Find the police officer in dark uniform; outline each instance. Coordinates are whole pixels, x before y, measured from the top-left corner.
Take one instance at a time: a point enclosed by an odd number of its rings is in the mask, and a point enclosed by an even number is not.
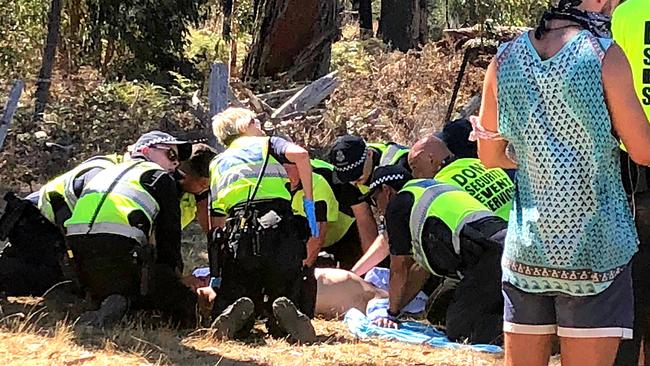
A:
[[[194,326],[196,297],[187,278],[181,278],[183,266],[180,248],[181,232],[180,207],[176,182],[170,173],[176,169],[179,163],[178,145],[188,145],[166,133],[153,131],[141,136],[135,144],[130,160],[106,169],[95,176],[84,189],[69,219],[65,222],[66,240],[73,253],[80,282],[92,300],[102,303],[99,309],[82,314],[79,323],[95,326],[111,326],[121,319],[129,307],[161,309],[176,324],[186,327]]]
[[[411,180],[410,174],[400,167],[391,166],[376,168],[367,194],[376,204],[380,212],[385,213],[386,225],[391,257],[388,317],[377,320],[379,325],[397,327],[401,308],[407,304],[415,293],[408,293],[409,270],[414,263],[427,270],[431,275],[459,280],[452,302],[447,308],[446,331],[449,338],[455,341],[466,340],[473,343],[499,343],[502,335],[503,314],[503,301],[501,293],[501,275],[500,262],[507,223],[466,192],[455,186],[425,179]]]
[[[312,190],[312,172],[307,151],[302,148],[279,137],[266,137],[255,114],[249,110],[241,108],[230,108],[212,118],[214,135],[228,148],[213,160],[210,166],[211,186],[211,222],[213,227],[210,259],[212,276],[221,278],[221,284],[213,283],[217,294],[213,309],[214,321],[212,326],[217,337],[232,338],[246,335],[252,327],[256,316],[267,318],[267,328],[272,335],[280,336],[289,335],[291,339],[306,343],[315,341],[315,331],[308,317],[295,305],[301,305],[302,270],[306,252],[305,244],[299,236],[291,205],[288,176],[283,164],[295,164],[304,193],[302,205],[313,237],[319,236]]]

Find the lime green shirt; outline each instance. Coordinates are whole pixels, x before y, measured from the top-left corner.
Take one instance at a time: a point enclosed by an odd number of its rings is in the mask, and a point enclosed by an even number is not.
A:
[[[650,0],[628,0],[617,7],[613,15],[612,24],[612,30],[614,39],[618,45],[622,48],[628,59],[631,66],[636,91],[638,95],[647,117],[650,121]]]

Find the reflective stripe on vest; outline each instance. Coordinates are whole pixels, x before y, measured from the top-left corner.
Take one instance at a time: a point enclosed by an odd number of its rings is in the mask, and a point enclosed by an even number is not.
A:
[[[216,187],[212,187],[218,191],[223,189],[240,179],[257,179],[259,176],[263,166],[263,164],[259,164],[251,166],[249,165],[242,166],[236,171],[223,174]],[[274,164],[268,163],[263,177],[271,177],[286,178],[287,174],[282,164]]]
[[[270,141],[268,137],[258,137],[244,136],[234,140],[225,151],[213,159],[210,165],[210,207],[215,211],[226,215],[230,208],[249,199],[255,189],[264,161],[268,155],[268,163],[263,175],[256,194],[253,200],[270,199],[282,199],[290,201],[292,196],[285,185],[290,181],[284,168],[268,151]]]
[[[111,193],[129,197],[131,199],[144,209],[145,214],[149,217],[153,217],[157,212],[159,207],[157,202],[149,194],[133,188],[131,187],[122,185],[118,183],[110,192]],[[84,190],[83,194],[90,194],[97,193],[102,195],[107,193],[107,190],[96,190],[92,189],[90,190]]]
[[[99,168],[104,169],[115,165],[119,163],[121,159],[118,155],[114,154],[111,155],[94,157],[81,164],[87,164],[89,165],[79,172],[76,175],[73,179],[68,179],[65,186],[65,194],[70,206],[71,210],[73,209],[77,202],[78,198],[74,192],[74,179],[80,175],[85,173],[92,169]]]
[[[147,242],[146,234],[141,230],[130,225],[117,223],[105,222],[94,223],[91,229],[89,230],[89,224],[73,224],[65,227],[67,235],[105,234],[115,234],[131,238],[136,240],[140,243],[143,244]]]
[[[423,247],[422,238],[425,223],[428,217],[437,217],[442,220],[448,226],[452,233],[452,244],[455,254],[460,255],[460,234],[465,224],[478,220],[485,217],[494,217],[494,214],[458,187],[447,184],[443,184],[432,180],[416,180],[408,183],[405,186],[400,192],[408,191],[414,194],[414,204],[411,211],[409,227],[413,246],[413,255],[417,263],[424,267],[432,273],[439,275],[433,269],[428,261]],[[474,205],[475,211],[466,214],[452,227],[451,223],[447,222],[448,218],[437,216],[434,209],[435,201],[448,192],[462,192],[464,196],[471,200],[469,203]],[[414,189],[422,189],[420,193],[414,192]]]
[[[379,164],[379,166],[385,166],[393,164],[397,154],[403,151],[403,149],[393,144],[389,144],[386,148],[381,157]]]
[[[54,223],[56,222],[55,214],[51,205],[50,198],[50,193],[56,193],[61,196],[71,212],[72,212],[77,202],[78,197],[74,193],[74,180],[83,174],[93,169],[100,168],[105,169],[116,164],[115,160],[111,159],[112,155],[107,156],[99,156],[91,158],[81,163],[71,170],[53,179],[41,188],[39,198],[38,207],[42,214],[50,221]]]
[[[408,153],[408,148],[399,144],[391,143],[386,144],[382,143],[368,143],[367,146],[379,150],[381,154],[379,162],[379,166],[386,166],[395,164],[402,156]]]
[[[143,161],[137,161],[120,164],[102,171],[85,187],[70,218],[65,223],[68,235],[93,234],[105,233],[123,235],[138,240],[141,244],[145,244],[154,227],[154,222],[160,208],[156,200],[142,187],[140,180],[143,174],[150,171],[164,171],[161,167],[153,162]],[[129,225],[129,215],[136,210],[142,212],[149,221],[149,232],[144,232],[140,229]]]

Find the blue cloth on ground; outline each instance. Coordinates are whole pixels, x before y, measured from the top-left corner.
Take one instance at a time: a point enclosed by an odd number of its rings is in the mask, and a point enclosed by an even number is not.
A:
[[[502,352],[502,348],[495,345],[484,345],[480,344],[472,345],[468,345],[452,342],[444,334],[433,327],[416,322],[402,322],[399,329],[383,328],[375,325],[359,310],[352,308],[346,314],[344,320],[345,323],[354,335],[362,339],[372,337],[376,337],[388,340],[417,344],[427,344],[434,347],[439,347],[455,349],[466,348],[481,352],[498,353]]]
[[[374,267],[366,273],[363,280],[380,289],[388,291],[390,276],[390,271],[388,268]],[[366,309],[366,313],[371,321],[380,317],[386,317],[389,304],[388,298],[381,299],[373,299],[369,301]],[[420,291],[413,300],[408,303],[402,310],[403,313],[413,314],[417,314],[424,311],[428,300],[428,296],[424,292]]]

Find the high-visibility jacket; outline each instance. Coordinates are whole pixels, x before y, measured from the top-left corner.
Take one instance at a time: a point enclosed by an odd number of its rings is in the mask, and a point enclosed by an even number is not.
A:
[[[507,221],[512,207],[512,202],[514,191],[514,184],[505,171],[500,168],[488,169],[483,165],[479,159],[469,158],[464,158],[455,160],[443,168],[435,175],[434,179],[439,182],[454,185],[461,188],[502,218]]]
[[[328,222],[327,232],[324,247],[330,246],[338,242],[346,235],[350,228],[356,221],[355,217],[349,215],[341,210],[340,202],[336,200],[336,196],[332,194],[333,199],[336,201],[336,206],[338,210],[337,219],[333,222]],[[320,168],[329,170],[330,172],[334,172],[334,166],[327,162],[317,159],[312,159],[311,162],[312,167],[316,169]],[[313,186],[315,199],[317,189],[316,185],[322,183],[314,181]],[[323,179],[328,188],[333,191],[327,180]],[[328,205],[328,211],[330,206]]]
[[[409,153],[409,148],[395,143],[367,143],[367,146],[376,149],[380,151],[379,163],[378,167],[383,166],[395,165],[399,160],[401,158]],[[357,184],[357,186],[364,195],[369,191],[369,187],[364,184]]]
[[[188,192],[184,192],[180,199],[181,226],[182,230],[189,225],[196,217],[197,207],[196,199],[194,194]]]
[[[122,235],[136,240],[141,244],[147,244],[153,228],[155,219],[160,209],[158,202],[145,189],[140,182],[141,176],[148,171],[165,170],[157,164],[147,161],[128,161],[104,170],[97,175],[84,189],[70,218],[65,223],[68,236],[101,233]],[[143,211],[150,224],[148,233],[129,224],[128,215],[137,210]]]
[[[331,187],[325,178],[313,172],[312,176],[313,198],[314,203],[325,202],[327,207],[326,220],[328,227],[324,243],[324,247],[331,245],[341,239],[337,238],[334,231],[329,229],[337,222],[339,214],[339,204],[334,195],[334,193]],[[294,193],[292,200],[292,209],[295,215],[306,217],[303,204],[304,194],[304,190],[300,189]]]
[[[423,232],[426,220],[430,217],[435,217],[441,220],[450,230],[452,234],[452,243],[455,254],[460,256],[460,234],[465,224],[487,217],[494,217],[494,213],[466,192],[455,186],[427,179],[418,179],[407,182],[400,192],[410,192],[414,198],[414,203],[411,209],[409,224],[412,243],[412,253],[416,262],[431,273],[442,276],[449,274],[438,274],[427,258],[423,245]]]
[[[649,121],[650,121],[650,2],[647,0],[628,0],[616,7],[612,19],[612,29],[613,37],[617,44],[621,47],[628,59],[631,67],[635,89],[642,106]]]
[[[93,157],[83,162],[68,172],[64,173],[50,181],[41,188],[39,196],[38,207],[41,212],[50,222],[55,223],[57,222],[51,202],[54,195],[58,195],[62,197],[68,208],[72,212],[77,202],[78,198],[74,191],[74,179],[89,171],[98,168],[105,169],[121,162],[122,157],[115,154],[110,155]]]
[[[396,164],[398,160],[409,153],[409,148],[395,143],[367,143],[367,146],[374,148],[380,151],[381,153],[378,166],[385,166],[392,165]]]
[[[269,160],[255,196],[253,200],[274,199],[280,199],[291,202],[291,195],[287,187],[289,180],[283,165],[276,160],[269,152],[270,142],[269,137],[256,137],[244,136],[234,140],[225,151],[213,159],[210,165],[210,176],[211,208],[217,212],[225,214],[234,206],[247,201],[252,195],[267,155]]]

